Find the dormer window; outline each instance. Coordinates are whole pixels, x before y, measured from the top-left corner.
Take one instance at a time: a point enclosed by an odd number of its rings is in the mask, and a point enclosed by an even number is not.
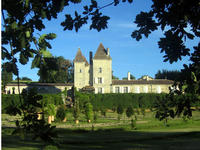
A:
[[[102,68],[100,66],[99,70],[99,73],[102,73]]]

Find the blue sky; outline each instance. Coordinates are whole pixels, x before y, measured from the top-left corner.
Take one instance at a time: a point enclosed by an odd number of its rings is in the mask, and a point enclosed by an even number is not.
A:
[[[105,48],[110,48],[110,54],[112,58],[112,70],[114,71],[114,75],[120,78],[126,77],[129,70],[136,78],[140,78],[143,75],[148,75],[154,77],[158,70],[166,69],[169,70],[181,70],[184,63],[188,64],[189,57],[185,57],[183,60],[173,64],[169,64],[168,62],[163,62],[163,54],[160,53],[160,49],[158,47],[157,42],[163,35],[161,30],[156,31],[150,35],[148,39],[144,38],[139,42],[131,38],[131,32],[138,28],[133,22],[137,14],[141,11],[149,11],[151,4],[151,0],[136,0],[131,4],[126,3],[122,3],[117,6],[111,6],[106,8],[102,10],[104,14],[110,16],[110,19],[108,24],[108,28],[99,32],[95,30],[89,30],[89,24],[83,26],[77,33],[74,31],[63,31],[63,27],[59,24],[64,20],[64,13],[71,13],[77,10],[81,13],[82,7],[89,1],[85,0],[81,5],[70,5],[70,7],[65,8],[63,12],[59,14],[58,19],[50,21],[51,22],[45,21],[46,29],[41,33],[38,31],[40,34],[44,33],[48,33],[52,32],[57,34],[57,38],[51,42],[52,48],[50,51],[54,56],[62,56],[67,59],[73,60],[79,47],[85,57],[89,60],[89,51],[92,51],[94,55],[100,43],[104,43],[103,44]],[[39,78],[37,74],[38,69],[31,69],[31,61],[26,65],[19,65],[20,77],[26,76],[30,78],[36,82]],[[112,1],[106,0],[100,2],[100,6],[107,4]],[[188,47],[192,47],[196,41],[186,43]]]

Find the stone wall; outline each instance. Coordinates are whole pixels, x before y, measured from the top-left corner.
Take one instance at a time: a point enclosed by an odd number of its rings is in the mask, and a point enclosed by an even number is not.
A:
[[[86,86],[87,85],[89,85],[89,65],[88,68],[85,64],[85,62],[75,62],[74,65],[74,79],[75,87],[78,89],[80,89]]]
[[[93,86],[95,89],[95,93],[99,92],[98,91],[98,88],[102,88],[102,93],[109,93],[111,92],[110,87],[112,83],[112,60],[95,59],[93,59]],[[100,79],[98,78],[101,78],[101,81],[99,81]]]

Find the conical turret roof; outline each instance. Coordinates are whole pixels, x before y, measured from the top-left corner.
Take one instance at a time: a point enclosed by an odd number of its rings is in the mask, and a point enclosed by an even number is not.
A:
[[[85,62],[87,66],[88,64],[89,66],[89,64],[86,59],[83,55],[80,49],[81,48],[79,48],[75,58],[74,61],[75,62]]]
[[[107,52],[104,47],[102,43],[101,42],[97,50],[93,59],[111,59],[110,55],[107,54]]]

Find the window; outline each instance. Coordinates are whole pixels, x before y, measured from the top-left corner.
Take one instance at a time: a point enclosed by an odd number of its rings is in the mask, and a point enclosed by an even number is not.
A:
[[[145,86],[143,87],[144,93],[148,93],[148,86]]]
[[[122,92],[127,93],[128,93],[128,87],[124,87],[124,91]]]
[[[98,77],[98,83],[102,84],[100,83],[102,83],[102,78],[100,77]]]
[[[99,73],[102,73],[102,68],[100,66],[99,70]]]
[[[80,68],[80,73],[82,73],[82,70]]]
[[[159,85],[157,88],[157,93],[161,93],[161,87]]]
[[[98,93],[102,93],[102,88],[100,86],[98,89]]]
[[[136,86],[138,87],[135,87],[135,93],[140,93],[140,87]]]
[[[115,93],[120,93],[120,88],[119,87],[115,87]]]

